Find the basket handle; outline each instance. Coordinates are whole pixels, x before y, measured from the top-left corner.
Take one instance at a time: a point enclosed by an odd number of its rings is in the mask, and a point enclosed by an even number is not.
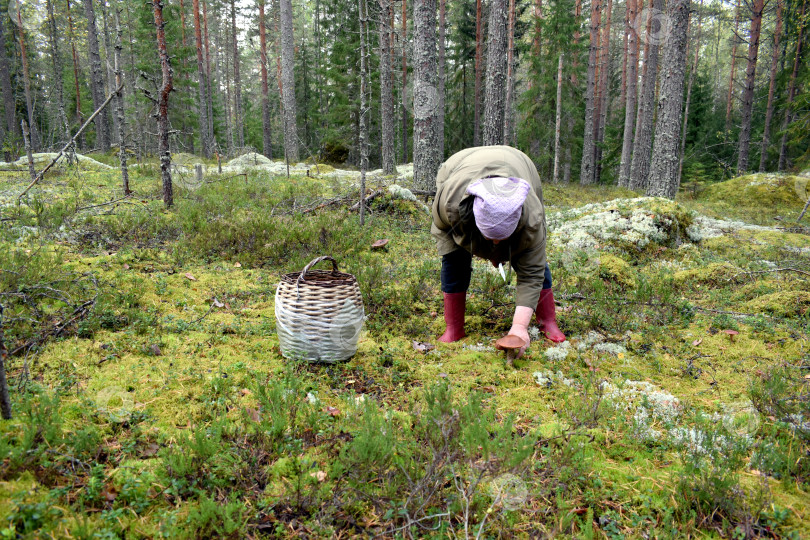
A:
[[[330,256],[322,256],[310,261],[305,267],[302,271],[298,278],[297,282],[305,281],[305,276],[308,271],[310,271],[313,266],[325,260],[331,261],[332,265],[332,274],[336,274],[338,272],[338,268],[336,260]]]

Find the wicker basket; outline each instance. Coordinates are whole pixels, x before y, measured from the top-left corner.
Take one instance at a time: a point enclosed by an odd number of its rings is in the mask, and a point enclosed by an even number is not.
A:
[[[332,363],[348,359],[356,353],[358,340],[364,319],[364,310],[361,293],[356,279],[353,275],[339,272],[336,261],[331,257],[323,256],[313,260],[299,273],[284,274],[276,292],[275,303],[276,324],[282,353],[286,358],[317,362]],[[332,271],[312,270],[313,266],[324,260],[332,262]]]

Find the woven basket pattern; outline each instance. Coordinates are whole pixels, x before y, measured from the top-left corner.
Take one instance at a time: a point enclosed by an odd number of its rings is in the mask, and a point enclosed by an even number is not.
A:
[[[276,323],[282,353],[286,358],[306,360],[312,362],[335,362],[348,359],[356,353],[357,343],[364,318],[364,309],[361,294],[355,276],[337,271],[337,263],[330,257],[319,257],[309,263],[302,272],[284,274],[277,288],[275,305]],[[312,270],[311,267],[324,260],[332,261],[333,271]]]

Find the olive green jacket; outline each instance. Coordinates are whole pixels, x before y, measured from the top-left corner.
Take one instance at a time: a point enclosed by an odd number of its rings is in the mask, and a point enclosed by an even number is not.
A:
[[[439,169],[436,180],[437,190],[432,209],[432,221],[431,232],[437,243],[439,255],[443,256],[458,249],[464,249],[476,256],[490,260],[494,264],[509,261],[517,274],[517,305],[536,308],[543,285],[546,260],[545,250],[546,240],[546,227],[541,182],[536,169],[530,158],[517,149],[505,146],[472,147],[454,154]],[[483,237],[475,224],[472,206],[474,196],[466,193],[468,183],[489,176],[521,178],[529,182],[532,187],[523,205],[522,214],[516,229],[510,238],[495,244]]]

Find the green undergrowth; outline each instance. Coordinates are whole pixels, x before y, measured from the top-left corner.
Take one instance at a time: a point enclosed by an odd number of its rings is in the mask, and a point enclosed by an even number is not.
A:
[[[94,207],[121,197],[115,173],[59,171],[18,204],[10,199],[24,184],[23,178],[0,177],[3,217],[0,227],[0,291],[14,419],[0,422],[0,531],[4,537],[206,538],[355,536],[640,538],[713,537],[807,537],[810,404],[807,400],[810,238],[799,229],[726,227],[693,241],[702,222],[693,210],[725,219],[743,219],[746,213],[710,196],[676,203],[649,199],[627,201],[633,193],[608,187],[545,186],[551,234],[548,242],[559,324],[570,340],[560,347],[535,339],[526,356],[508,368],[492,343],[510,329],[515,290],[485,261],[475,261],[467,306],[467,338],[446,346],[435,339],[443,330],[440,269],[422,203],[381,195],[372,202],[363,228],[350,208],[360,195],[353,179],[209,175],[202,187],[177,187],[175,207],[162,208],[156,162],[133,168],[134,197],[123,203]],[[336,365],[295,364],[281,357],[275,326],[275,289],[280,278],[325,254],[358,278],[367,315],[355,357]],[[796,204],[767,199],[779,212]],[[390,240],[382,250],[370,246],[379,239]]]

